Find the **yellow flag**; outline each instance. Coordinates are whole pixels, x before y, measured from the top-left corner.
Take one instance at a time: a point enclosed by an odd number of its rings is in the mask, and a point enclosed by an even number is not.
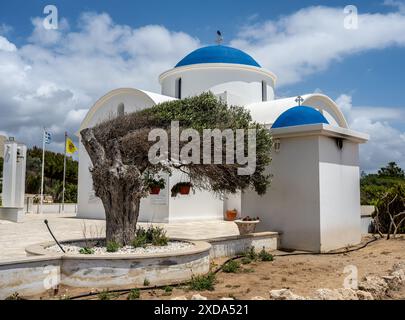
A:
[[[67,137],[66,140],[66,153],[71,154],[75,153],[78,150],[77,147],[76,147],[71,139]]]

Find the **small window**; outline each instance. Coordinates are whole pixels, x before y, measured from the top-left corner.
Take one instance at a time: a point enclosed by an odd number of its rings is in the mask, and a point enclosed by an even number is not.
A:
[[[274,139],[274,151],[277,153],[279,153],[281,148],[281,143],[280,139],[276,139],[275,141]]]
[[[176,80],[175,87],[175,97],[179,99],[183,98],[182,97],[182,80],[183,79],[179,78]]]
[[[262,100],[263,102],[267,101],[267,83],[266,81],[262,81]]]
[[[125,113],[125,105],[122,103],[120,103],[117,108],[117,116],[119,117],[124,115]]]

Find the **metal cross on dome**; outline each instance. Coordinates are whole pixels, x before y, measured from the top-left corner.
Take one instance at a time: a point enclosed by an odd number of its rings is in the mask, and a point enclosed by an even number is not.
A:
[[[298,106],[302,106],[301,105],[304,101],[304,99],[300,96],[298,96],[295,100],[296,103],[297,101],[298,105]]]
[[[219,45],[221,45],[223,41],[223,37],[221,32],[219,29],[217,32],[217,36],[216,43]]]

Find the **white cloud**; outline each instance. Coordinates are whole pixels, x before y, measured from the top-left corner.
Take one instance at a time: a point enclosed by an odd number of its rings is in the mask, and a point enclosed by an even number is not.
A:
[[[393,121],[402,121],[403,128],[405,125],[405,111],[399,108],[377,107],[354,107],[352,104],[352,97],[346,94],[342,94],[335,100],[345,114],[349,123],[351,129],[369,134],[370,138],[369,142],[360,146],[360,158],[361,168],[366,171],[371,172],[381,167],[385,166],[388,162],[393,161],[399,163],[401,167],[405,168],[405,132],[394,127],[390,122]]]
[[[13,29],[12,27],[4,23],[0,24],[0,35],[6,35],[10,33]]]
[[[8,41],[8,39],[2,36],[0,36],[0,51],[2,51],[11,52],[16,51],[16,46],[12,43]]]
[[[337,63],[346,56],[373,49],[382,49],[394,45],[405,46],[405,15],[400,12],[385,14],[358,14],[358,29],[345,29],[344,24],[346,16],[342,8],[334,8],[318,6],[302,9],[293,14],[258,24],[251,24],[244,26],[237,38],[232,41],[232,45],[245,50],[250,53],[265,67],[276,73],[279,77],[279,86],[295,83],[316,72],[325,70],[333,63]]]
[[[56,44],[60,41],[63,36],[63,33],[69,29],[69,25],[67,20],[63,18],[61,20],[58,24],[58,29],[45,29],[43,23],[44,19],[37,17],[31,20],[34,27],[34,29],[31,35],[28,40],[34,43],[44,45],[51,45]]]
[[[71,135],[77,130],[89,107],[100,97],[110,90],[119,87],[136,87],[159,92],[158,74],[172,67],[186,54],[201,45],[198,40],[182,32],[172,32],[161,26],[151,25],[136,29],[114,23],[107,14],[86,13],[81,16],[77,31],[71,31],[68,22],[63,19],[59,22],[59,30],[45,30],[41,19],[37,18],[32,19],[33,31],[27,44],[18,48],[4,36],[0,36],[0,125],[2,131],[30,145],[41,143],[41,131],[44,126],[50,129],[54,135],[54,143],[50,148],[62,150],[63,133],[66,129]]]
[[[351,96],[346,94],[341,94],[336,100],[337,105],[339,106],[341,110],[347,118],[350,116],[350,112],[352,111],[352,98]]]
[[[394,0],[385,0],[384,3],[384,5],[396,8],[397,9],[402,13],[405,13],[405,3],[404,1]]]

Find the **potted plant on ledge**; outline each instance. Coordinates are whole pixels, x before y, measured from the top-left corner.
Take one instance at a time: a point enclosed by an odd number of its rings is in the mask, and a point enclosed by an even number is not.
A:
[[[232,221],[236,220],[238,212],[236,209],[232,209],[234,210],[226,210],[225,215],[225,220],[228,221]]]
[[[147,182],[147,184],[149,188],[149,193],[152,195],[159,195],[160,191],[160,190],[165,188],[165,181],[163,178],[157,179],[150,177],[148,177]]]
[[[179,182],[174,185],[171,190],[171,195],[172,197],[176,197],[179,194],[184,195],[188,195],[190,192],[192,185],[190,182]]]
[[[260,220],[258,217],[254,218],[248,216],[242,219],[236,220],[235,221],[236,225],[237,224],[240,234],[242,235],[254,233],[255,230],[257,225],[260,221]]]

